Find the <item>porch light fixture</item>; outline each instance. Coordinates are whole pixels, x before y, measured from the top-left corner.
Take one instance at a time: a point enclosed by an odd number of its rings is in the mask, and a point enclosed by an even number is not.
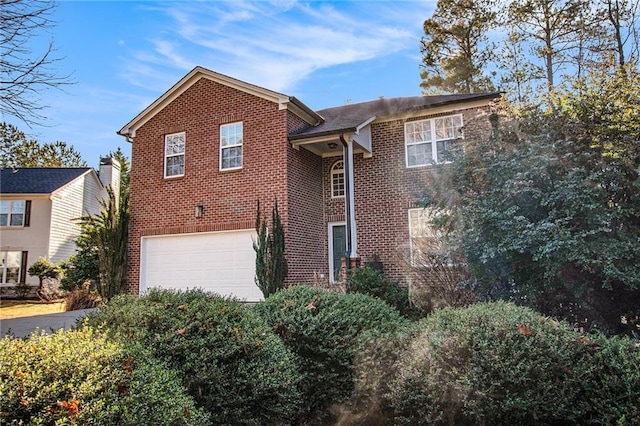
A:
[[[204,210],[204,206],[202,205],[197,205],[195,208],[195,216],[196,218],[200,218],[203,216]]]
[[[331,142],[327,144],[329,148],[329,149],[333,150],[337,148],[337,143],[333,142]]]

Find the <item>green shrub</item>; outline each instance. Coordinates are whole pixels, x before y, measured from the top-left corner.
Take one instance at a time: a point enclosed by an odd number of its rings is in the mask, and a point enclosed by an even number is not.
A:
[[[396,311],[381,300],[362,294],[347,294],[327,293],[315,288],[304,286],[296,286],[273,294],[263,302],[255,306],[254,310],[264,317],[291,350],[297,354],[302,376],[300,387],[304,400],[304,405],[299,416],[306,421],[316,420],[328,414],[328,409],[331,405],[344,401],[350,394],[353,388],[353,359],[358,338],[367,333],[380,333],[391,332],[407,323]]]
[[[65,296],[65,310],[69,311],[99,307],[103,303],[104,303],[102,298],[96,290],[90,290],[88,282],[87,283],[68,292]]]
[[[0,424],[55,424],[182,425],[205,425],[209,423],[207,416],[196,407],[174,372],[140,348],[124,350],[122,345],[108,340],[103,333],[87,328],[76,331],[60,331],[52,335],[34,333],[26,340],[6,337],[0,340]]]
[[[360,293],[369,295],[381,299],[399,311],[404,317],[417,317],[421,315],[417,308],[411,308],[408,289],[390,280],[380,272],[370,267],[357,268],[354,273],[348,278],[346,287],[347,293]]]
[[[210,413],[212,424],[283,424],[289,422],[299,403],[297,388],[298,376],[292,355],[266,324],[249,309],[237,302],[197,290],[176,293],[168,291],[153,290],[143,297],[124,295],[113,298],[108,305],[89,315],[87,322],[97,325],[105,323],[114,335],[126,340],[138,341],[180,373],[183,383],[196,403]]]
[[[486,424],[504,425],[509,424],[614,424],[622,419],[632,423],[640,421],[640,349],[637,341],[617,338],[608,340],[601,336],[579,334],[566,325],[544,317],[532,310],[501,302],[480,304],[465,308],[440,310],[419,324],[420,333],[396,363],[395,379],[389,388],[388,397],[394,409],[394,423],[399,425]]]
[[[345,425],[388,425],[393,424],[393,407],[389,398],[391,384],[394,380],[397,373],[397,363],[412,342],[419,330],[419,323],[413,322],[392,332],[381,335],[370,335],[363,339],[354,357],[355,375],[355,387],[348,401],[341,405],[337,411],[340,416],[336,424]]]

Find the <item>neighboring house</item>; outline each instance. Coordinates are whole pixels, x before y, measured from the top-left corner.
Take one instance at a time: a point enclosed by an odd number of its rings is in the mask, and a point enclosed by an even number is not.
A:
[[[85,215],[94,215],[101,211],[100,201],[106,197],[106,185],[111,185],[115,188],[119,188],[119,163],[112,159],[104,159],[100,165],[100,178],[93,168],[5,168],[0,170],[0,248],[2,260],[2,276],[0,289],[3,294],[9,294],[17,283],[26,283],[36,287],[40,279],[28,275],[27,270],[40,256],[45,257],[54,262],[66,259],[76,251],[75,239],[80,235],[80,226],[77,219]]]
[[[258,199],[265,215],[270,216],[273,200],[277,198],[286,238],[286,257],[290,268],[286,284],[338,281],[342,257],[348,265],[357,266],[361,261],[380,260],[388,277],[407,284],[406,266],[415,242],[428,236],[424,211],[417,206],[418,194],[430,182],[452,139],[477,137],[488,134],[490,127],[486,114],[498,93],[390,98],[314,111],[297,99],[205,69],[196,67],[118,132],[132,142],[131,209],[128,286],[138,294],[151,287],[191,288],[199,287],[253,301],[263,296],[254,283],[255,255],[252,246]]]

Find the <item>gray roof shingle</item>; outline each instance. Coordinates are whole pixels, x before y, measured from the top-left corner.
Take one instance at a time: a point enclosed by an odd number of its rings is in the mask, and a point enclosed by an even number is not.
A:
[[[500,92],[489,92],[485,93],[442,95],[387,98],[323,109],[316,112],[325,119],[317,126],[303,129],[288,136],[293,140],[345,132],[354,131],[356,127],[372,117],[381,118],[399,116],[403,114],[448,104],[463,103],[468,101],[500,97]]]
[[[0,194],[46,194],[51,193],[90,170],[91,168],[4,168],[0,170]]]

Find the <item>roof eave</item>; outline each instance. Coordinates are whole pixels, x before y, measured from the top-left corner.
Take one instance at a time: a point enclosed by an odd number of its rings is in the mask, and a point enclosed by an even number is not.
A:
[[[309,134],[304,134],[306,133],[301,134],[289,135],[289,141],[295,141],[309,139],[323,139],[327,137],[332,135],[339,136],[340,134],[356,132],[359,129],[356,127],[349,127],[347,128],[335,129],[326,131]]]
[[[206,78],[224,85],[229,86],[264,99],[277,103],[281,109],[287,105],[290,101],[290,97],[284,94],[260,87],[216,72],[212,71],[200,66],[196,66],[169,89],[118,131],[116,133],[122,136],[130,138],[135,137],[135,131],[154,116],[167,105],[187,90],[194,84],[202,78]],[[296,104],[301,110],[311,110],[298,101]]]

